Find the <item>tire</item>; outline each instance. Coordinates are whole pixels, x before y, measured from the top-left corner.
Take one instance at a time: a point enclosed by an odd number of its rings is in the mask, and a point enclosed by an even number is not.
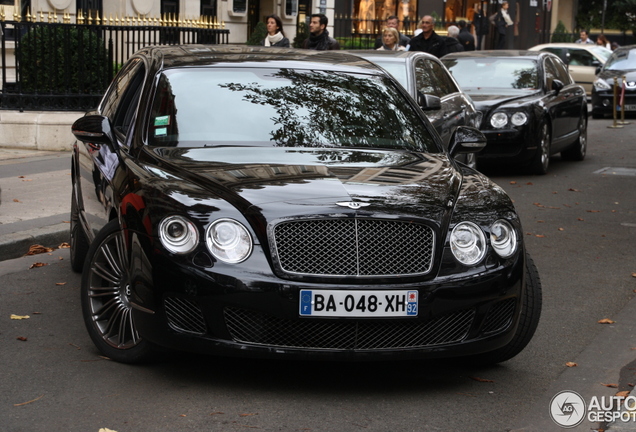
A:
[[[70,227],[70,237],[69,241],[70,245],[70,260],[72,270],[81,274],[83,267],[89,248],[89,242],[83,229],[79,217],[79,212],[76,188],[75,184],[73,184],[71,202]]]
[[[526,286],[521,304],[521,313],[519,323],[512,340],[506,345],[496,350],[469,357],[471,364],[488,365],[502,362],[511,359],[522,351],[528,344],[534,335],[540,319],[542,304],[542,290],[539,275],[536,267],[530,255],[526,252]]]
[[[551,144],[551,137],[550,128],[546,120],[541,123],[539,130],[539,145],[534,159],[531,165],[531,171],[536,174],[540,175],[544,175],[547,173],[549,165]]]
[[[586,155],[587,145],[587,114],[581,117],[579,124],[579,136],[576,142],[569,148],[561,152],[562,159],[572,161],[583,161]]]
[[[101,353],[113,360],[124,363],[142,363],[151,359],[151,345],[139,336],[132,315],[132,308],[128,299],[130,292],[130,271],[133,265],[131,255],[127,249],[123,233],[119,226],[118,220],[114,219],[107,224],[96,237],[89,250],[82,279],[81,290],[82,313],[89,335]]]

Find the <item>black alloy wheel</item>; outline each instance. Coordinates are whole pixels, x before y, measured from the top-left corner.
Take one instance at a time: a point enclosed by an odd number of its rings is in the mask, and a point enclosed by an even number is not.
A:
[[[543,120],[539,128],[539,133],[537,151],[534,159],[531,165],[531,170],[536,174],[543,175],[547,174],[550,160],[551,138],[550,126],[546,120]]]
[[[586,155],[587,145],[587,113],[584,113],[580,119],[578,130],[579,135],[577,139],[573,145],[560,153],[563,159],[571,161],[583,161]]]

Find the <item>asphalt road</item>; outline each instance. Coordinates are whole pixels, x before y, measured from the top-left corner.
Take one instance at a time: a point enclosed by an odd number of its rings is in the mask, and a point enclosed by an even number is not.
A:
[[[487,173],[512,196],[523,220],[526,242],[541,275],[544,292],[543,315],[534,339],[524,352],[508,362],[493,367],[477,368],[463,362],[330,363],[247,360],[177,354],[166,355],[152,365],[126,366],[102,358],[92,344],[81,320],[79,297],[80,277],[71,271],[67,250],[0,262],[0,431],[68,431],[97,432],[104,427],[118,432],[173,431],[455,431],[561,430],[548,417],[548,403],[557,390],[573,390],[589,395],[610,395],[636,381],[631,362],[636,361],[636,300],[632,301],[636,284],[636,176],[636,124],[621,130],[607,129],[608,121],[589,121],[589,154],[584,162],[563,162],[554,157],[548,176],[531,176],[512,170]],[[597,323],[603,317],[617,321],[612,326]],[[590,430],[595,424],[585,422],[578,430]],[[23,320],[10,320],[10,314],[31,317]],[[607,388],[603,383],[618,383],[619,389]],[[580,364],[575,369],[564,366],[570,361]],[[29,268],[36,261],[48,265]]]

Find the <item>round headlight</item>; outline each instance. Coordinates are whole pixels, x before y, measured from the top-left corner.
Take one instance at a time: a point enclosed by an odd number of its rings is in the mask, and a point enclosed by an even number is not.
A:
[[[505,220],[498,220],[491,226],[490,233],[491,245],[498,255],[503,258],[508,258],[516,252],[517,248],[517,235],[511,224]]]
[[[451,250],[456,259],[461,263],[465,265],[473,265],[479,263],[484,257],[486,250],[486,245],[485,236],[481,229],[476,224],[469,222],[463,222],[456,225],[451,232],[450,241]]]
[[[170,216],[165,218],[160,222],[159,229],[159,235],[162,245],[171,252],[179,254],[183,254],[191,252],[195,248],[198,243],[198,232],[194,224],[185,218],[180,216]]]
[[[495,128],[502,128],[506,126],[508,122],[508,118],[506,114],[502,112],[497,112],[492,115],[490,121],[491,125]]]
[[[524,112],[517,112],[512,115],[511,120],[512,124],[516,126],[520,126],[524,125],[527,121],[528,117],[527,116]]]
[[[209,226],[206,233],[206,243],[211,253],[219,260],[229,263],[238,263],[244,261],[250,254],[252,250],[252,239],[246,227],[237,221],[230,219],[219,219]]]

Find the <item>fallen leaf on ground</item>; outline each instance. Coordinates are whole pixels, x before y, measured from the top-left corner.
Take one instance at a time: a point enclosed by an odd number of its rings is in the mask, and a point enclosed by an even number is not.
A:
[[[636,272],[635,272],[630,275],[635,278],[636,278]]]
[[[214,412],[209,414],[212,416],[213,415],[220,415],[225,413],[223,412]]]
[[[23,176],[18,176],[18,178],[26,178]]]
[[[598,321],[598,323],[603,324],[612,324],[616,322],[610,319],[606,318]]]
[[[44,253],[52,252],[54,250],[51,248],[47,247],[37,244],[30,246],[29,251],[25,254],[28,255],[34,255]]]
[[[34,180],[30,179],[24,179],[21,181],[26,182],[30,182]]]
[[[27,338],[22,336],[15,338],[20,341],[27,341]]]
[[[30,269],[38,267],[42,267],[48,265],[47,263],[45,263],[37,262],[33,264],[28,268]]]
[[[541,238],[545,238],[545,235],[537,234],[536,237]]]
[[[29,319],[31,317],[27,315],[22,316],[13,314],[11,314],[10,319],[15,320]]]
[[[35,402],[45,396],[43,395],[42,395],[38,397],[37,398],[30,401],[24,402],[25,403],[14,404],[14,406],[21,406],[29,404]]]
[[[66,282],[59,282],[54,285],[58,286],[61,286],[66,285]]]
[[[71,343],[68,344],[71,346],[72,346],[78,350],[81,350],[81,347],[78,346]]]
[[[238,414],[242,417],[251,416],[258,415],[258,413],[244,413],[242,414]]]
[[[513,184],[517,184],[517,182],[515,181],[510,181],[510,184],[515,185]]]
[[[545,221],[543,220],[538,220],[535,222],[540,223],[545,223]]]
[[[630,391],[628,390],[623,391],[617,392],[615,396],[622,397],[627,397],[630,393]]]
[[[58,248],[62,249],[65,248],[70,248],[70,244],[66,242],[61,243],[58,247]]]
[[[559,231],[564,231],[564,228],[558,228]]]
[[[587,212],[592,213],[597,213],[602,211],[599,210],[587,210]]]
[[[22,202],[17,199],[13,199],[13,202],[19,203]]]
[[[568,191],[579,192],[581,191],[573,188],[569,188]]]
[[[578,221],[584,221],[584,219],[582,218],[577,218]]]
[[[574,367],[578,366],[578,364],[574,362],[566,362],[565,366],[566,365],[568,367]]]
[[[533,185],[533,183],[531,182],[527,182],[526,185]]]
[[[494,380],[486,379],[478,377],[472,377],[472,376],[468,378],[470,378],[476,381],[481,382],[487,382],[494,383]]]
[[[106,428],[101,428],[100,427],[99,432],[116,432],[116,431]]]
[[[611,388],[618,388],[618,385],[613,383],[608,384],[602,383],[600,383],[604,386]]]

